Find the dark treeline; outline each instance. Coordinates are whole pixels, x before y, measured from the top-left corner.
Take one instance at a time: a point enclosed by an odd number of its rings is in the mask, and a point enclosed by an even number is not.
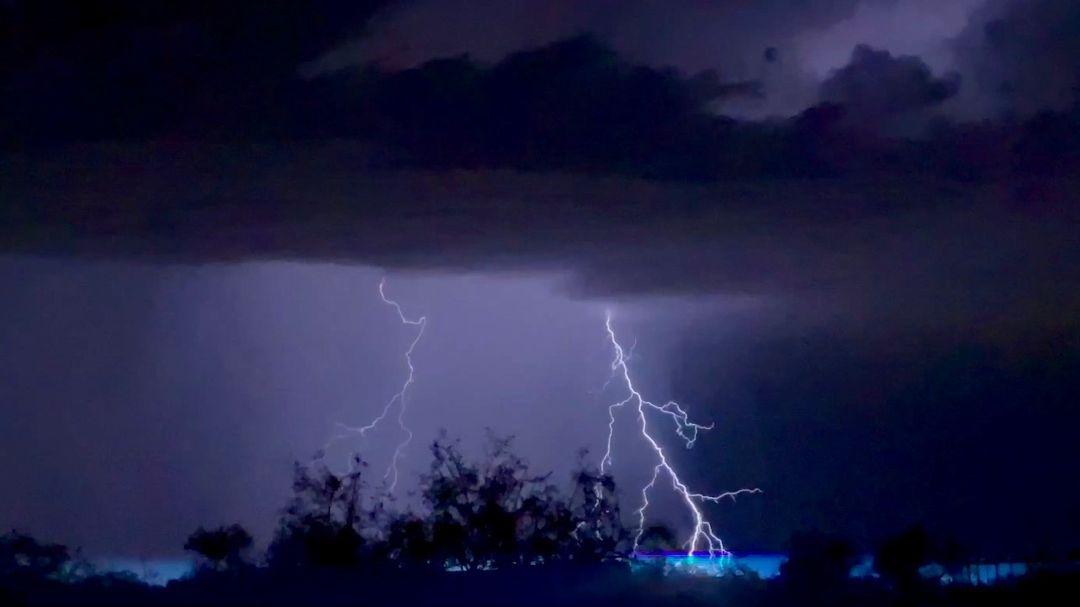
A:
[[[389,569],[423,571],[504,569],[564,562],[601,563],[626,559],[631,537],[622,525],[612,478],[582,466],[574,475],[572,488],[565,498],[546,476],[532,474],[525,462],[511,451],[509,439],[491,437],[486,460],[477,465],[465,459],[455,443],[440,440],[432,443],[432,466],[421,482],[422,515],[412,511],[396,512],[381,498],[369,499],[365,489],[366,465],[357,457],[349,472],[338,476],[322,466],[312,468],[297,466],[294,484],[295,497],[285,511],[280,528],[266,555],[267,567],[278,570],[301,570],[310,567]]]
[[[777,579],[763,580],[750,570],[733,564],[721,578],[665,569],[658,561],[640,561],[631,554],[633,532],[623,525],[612,478],[582,465],[572,476],[569,491],[562,492],[544,475],[536,475],[511,449],[510,440],[492,437],[483,462],[468,461],[455,443],[441,439],[432,444],[432,466],[420,481],[420,509],[403,511],[366,483],[367,466],[357,457],[348,472],[337,474],[320,464],[296,467],[293,498],[285,508],[276,534],[263,555],[252,554],[253,537],[239,525],[197,529],[183,546],[199,558],[195,574],[162,587],[149,586],[131,574],[99,574],[76,552],[14,532],[0,538],[0,604],[9,605],[192,605],[386,605],[519,605],[523,604],[674,605],[725,603],[735,605],[1075,605],[1078,581],[1075,571],[1046,568],[992,586],[946,585],[919,572],[928,562],[959,579],[971,557],[954,544],[937,542],[918,526],[884,541],[874,553],[877,577],[856,580],[849,575],[859,559],[854,546],[843,539],[812,532],[794,534],[787,547],[788,557]],[[678,549],[671,531],[653,527],[644,534],[641,549],[657,551]]]

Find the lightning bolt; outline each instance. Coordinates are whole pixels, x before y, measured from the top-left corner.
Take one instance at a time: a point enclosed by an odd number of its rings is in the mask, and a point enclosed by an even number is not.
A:
[[[642,506],[637,510],[638,524],[632,549],[636,554],[645,528],[646,512],[649,506],[649,493],[664,475],[670,479],[673,490],[679,495],[689,510],[694,523],[691,535],[684,545],[687,549],[687,555],[692,556],[702,549],[710,556],[730,556],[721,539],[716,535],[711,522],[707,520],[702,510],[702,503],[718,503],[725,499],[735,500],[738,495],[762,493],[758,488],[747,488],[711,495],[691,491],[680,478],[663,447],[650,432],[647,413],[659,413],[671,419],[675,426],[676,433],[684,442],[687,449],[693,448],[700,431],[713,429],[713,424],[703,425],[692,422],[687,412],[675,401],[669,401],[661,405],[646,400],[634,385],[628,365],[629,356],[618,340],[612,324],[612,316],[609,310],[604,318],[607,336],[613,348],[614,356],[611,365],[612,378],[619,378],[628,392],[627,398],[608,406],[609,422],[606,450],[601,461],[601,472],[605,472],[612,463],[612,447],[617,411],[630,405],[636,412],[642,436],[657,458],[651,479],[641,490]]]
[[[388,483],[387,490],[393,493],[399,478],[398,462],[415,435],[405,422],[408,392],[415,380],[415,368],[412,356],[416,347],[423,337],[427,322],[426,315],[415,319],[407,317],[400,303],[386,296],[385,287],[386,278],[380,281],[378,288],[379,295],[383,302],[393,307],[403,325],[416,327],[416,333],[404,354],[408,374],[401,388],[385,405],[380,413],[365,426],[350,426],[339,422],[336,425],[342,433],[332,437],[320,453],[320,459],[328,447],[338,441],[357,436],[364,438],[384,421],[396,407],[396,421],[404,436],[396,446],[383,478]]]

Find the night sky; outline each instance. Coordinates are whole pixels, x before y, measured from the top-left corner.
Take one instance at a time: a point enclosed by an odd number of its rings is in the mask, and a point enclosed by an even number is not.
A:
[[[242,522],[265,542],[289,493],[293,461],[308,461],[342,423],[366,423],[401,386],[410,332],[378,297],[379,280],[410,315],[429,317],[408,414],[416,438],[404,457],[403,503],[427,461],[426,445],[443,429],[478,450],[486,428],[516,436],[520,451],[535,465],[565,478],[582,447],[598,460],[606,434],[611,349],[603,330],[610,308],[639,385],[654,400],[678,399],[701,423],[716,422],[689,452],[663,434],[687,479],[703,491],[759,486],[765,493],[707,508],[735,552],[779,551],[793,531],[814,528],[845,535],[864,548],[916,522],[991,558],[1059,554],[1080,548],[1080,240],[1080,4],[1071,0],[575,1],[270,1],[0,0],[0,454],[0,527],[21,529],[107,557],[175,556],[195,526]],[[627,431],[614,471],[632,506],[650,459]],[[385,464],[397,438],[392,428],[358,447],[376,468]],[[685,512],[660,496],[657,518],[685,529]]]

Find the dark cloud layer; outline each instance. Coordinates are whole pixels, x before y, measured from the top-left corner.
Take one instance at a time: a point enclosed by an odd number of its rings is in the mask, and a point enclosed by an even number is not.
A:
[[[365,140],[384,167],[557,169],[683,179],[828,175],[864,169],[970,177],[1041,165],[1042,156],[1052,156],[1056,170],[1074,166],[1079,142],[1072,44],[1076,11],[1059,2],[992,2],[973,13],[969,27],[955,43],[955,68],[963,80],[912,55],[892,54],[869,39],[820,81],[774,71],[821,51],[805,40],[839,26],[852,37],[877,31],[863,23],[888,14],[886,3],[848,1],[809,5],[765,2],[751,11],[737,3],[635,4],[627,14],[557,2],[536,13],[552,23],[549,34],[536,39],[524,35],[523,6],[467,14],[480,23],[503,20],[498,49],[487,57],[439,54],[489,40],[468,28],[447,30],[460,44],[430,49],[405,62],[383,61],[368,50],[424,33],[450,5],[436,3],[348,3],[326,0],[313,6],[251,3],[75,3],[58,0],[46,3],[4,3],[0,103],[0,142],[6,150],[82,141],[151,140],[272,142],[343,138]],[[706,51],[690,43],[679,57],[668,57],[627,24],[653,22],[664,12],[689,31],[715,22],[731,43]],[[754,122],[724,118],[725,108],[750,105],[795,93],[788,81],[811,92],[790,118]],[[357,37],[374,45],[333,69],[311,71],[310,65],[331,47]],[[749,55],[760,68],[704,70],[681,56]],[[999,122],[951,123],[949,118],[997,115],[1003,107],[1017,109],[1019,118]],[[702,33],[688,40],[713,40]],[[1038,142],[1044,132],[1059,134]],[[679,47],[678,37],[662,38]]]
[[[1080,104],[1080,5],[1069,0],[990,0],[974,13],[967,28],[956,41],[960,65],[968,74],[970,94],[962,98],[970,115],[1000,115],[1006,113],[1028,115],[1045,110],[1067,110]]]
[[[499,171],[386,171],[367,168],[364,147],[307,144],[288,147],[126,146],[70,148],[59,161],[31,154],[7,159],[0,176],[8,216],[2,236],[5,251],[198,262],[272,258],[327,259],[401,267],[460,269],[565,269],[575,272],[578,290],[599,294],[729,292],[754,296],[807,298],[804,310],[833,301],[855,302],[860,318],[886,317],[942,327],[959,320],[1015,327],[1027,321],[1046,327],[1075,319],[1077,268],[1073,234],[1077,219],[1072,178],[1034,176],[1009,183],[871,177],[694,184],[566,174]]]
[[[719,115],[717,102],[770,95],[767,80],[730,80],[712,70],[692,75],[641,59],[641,45],[618,43],[601,12],[581,21],[577,6],[546,11],[560,36],[567,22],[600,31],[515,50],[515,32],[506,33],[507,48],[484,61],[465,56],[419,59],[403,70],[371,65],[301,75],[300,67],[357,35],[382,41],[401,15],[443,10],[436,4],[341,3],[327,0],[316,7],[168,3],[157,9],[126,2],[102,5],[6,3],[3,70],[6,150],[0,170],[0,233],[6,251],[146,257],[195,261],[269,257],[330,258],[399,265],[455,267],[569,265],[585,290],[631,293],[721,291],[786,294],[833,288],[870,309],[895,301],[894,294],[944,291],[958,309],[1004,298],[987,274],[1015,277],[1033,293],[1005,306],[1033,310],[1041,294],[1069,292],[1066,228],[1076,215],[1072,179],[1080,165],[1080,115],[1072,106],[1019,119],[956,124],[936,114],[964,97],[968,82],[935,73],[922,59],[860,45],[819,87],[822,102],[786,119],[747,123]],[[970,28],[991,37],[998,24],[1019,20],[1010,43],[1031,51],[1069,30],[1075,11],[1049,0],[1027,6],[992,2],[974,15]],[[748,13],[734,5],[672,9],[673,15],[728,16],[758,33],[779,16],[799,16],[797,29],[855,22],[876,5],[842,2],[784,10],[775,2]],[[789,51],[760,41],[753,53],[763,63],[769,47],[786,63]],[[1050,297],[1059,311],[1075,303],[1068,297]],[[657,6],[642,2],[635,11],[654,16]],[[127,143],[72,144],[105,139]]]
[[[925,0],[830,0],[826,2],[705,2],[687,1],[470,3],[465,1],[263,2],[159,2],[46,0],[42,2],[11,0],[0,5],[0,77],[5,83],[4,110],[18,122],[38,122],[26,132],[56,138],[139,137],[149,131],[234,133],[270,120],[280,122],[303,105],[288,106],[290,96],[327,92],[300,77],[350,75],[372,64],[389,71],[417,67],[430,60],[468,55],[482,65],[491,65],[516,52],[588,33],[631,63],[657,68],[670,65],[690,74],[714,68],[724,81],[760,83],[756,100],[728,99],[717,109],[755,116],[792,115],[813,104],[818,86],[831,69],[842,68],[853,47],[862,43],[900,56],[921,55],[939,72],[958,71],[971,81],[964,102],[950,107],[948,114],[969,117],[995,116],[1008,107],[1028,115],[1042,109],[1065,110],[1075,101],[1077,18],[1075,5],[1067,0],[966,0],[945,6]],[[339,94],[335,100],[342,110],[356,100]]]
[[[956,95],[960,87],[960,75],[953,73],[940,78],[934,76],[928,66],[917,57],[894,57],[888,52],[861,45],[854,50],[849,64],[835,72],[821,84],[822,100],[843,105],[849,112],[847,118],[857,125],[874,129],[889,126],[889,121],[938,106],[948,99]]]
[[[595,0],[587,3],[571,0],[520,0],[516,2],[472,2],[468,0],[415,0],[390,4],[376,13],[364,34],[333,48],[306,67],[308,73],[325,73],[374,62],[393,70],[414,67],[435,58],[467,54],[485,63],[494,63],[523,48],[540,46],[588,31],[634,61],[656,66],[672,65],[691,72],[715,68],[731,79],[754,79],[759,73],[763,51],[770,45],[789,43],[799,32],[833,23],[850,15],[860,0],[823,0],[815,2],[793,2],[786,0],[760,0],[750,5],[739,1],[653,0]]]
[[[489,68],[464,57],[436,60],[402,72],[368,71],[358,82],[330,79],[321,83],[331,93],[323,98],[336,99],[342,87],[351,88],[356,100],[353,116],[336,116],[332,108],[311,108],[316,130],[329,134],[348,132],[389,145],[392,149],[405,154],[408,163],[435,166],[505,165],[540,169],[563,166],[654,171],[659,174],[702,173],[709,168],[693,166],[705,162],[713,146],[708,140],[721,124],[706,109],[711,102],[727,96],[756,94],[753,83],[725,83],[712,71],[688,78],[674,71],[629,64],[591,37],[579,36],[536,49],[515,53]]]
[[[374,10],[385,3],[378,0],[319,0],[301,3],[284,0],[227,2],[171,0],[149,3],[136,0],[16,0],[0,4],[0,111],[5,117],[0,137],[5,143],[126,138],[177,133],[185,135],[243,131],[253,121],[267,119],[269,110],[295,76],[296,66],[345,36],[355,34]]]

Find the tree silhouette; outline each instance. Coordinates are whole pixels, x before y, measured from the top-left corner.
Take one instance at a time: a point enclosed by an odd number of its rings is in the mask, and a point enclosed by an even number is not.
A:
[[[852,568],[857,560],[854,548],[845,539],[818,532],[801,532],[793,535],[786,544],[788,559],[780,566],[781,577],[788,586],[797,589],[819,589],[826,591],[843,587],[849,581]]]
[[[587,451],[582,450],[579,455],[579,464],[573,475],[573,488],[568,510],[573,522],[571,558],[579,561],[600,562],[624,559],[630,552],[632,539],[631,533],[622,523],[621,513],[615,490],[615,483],[612,476],[586,464]]]
[[[423,479],[422,498],[429,511],[436,557],[448,566],[469,570],[527,565],[553,558],[560,552],[559,542],[572,531],[564,505],[558,502],[556,491],[547,481],[549,475],[532,475],[525,462],[510,450],[512,439],[490,435],[485,462],[480,465],[467,462],[454,441],[436,440],[431,447],[433,459],[429,473]]]
[[[44,578],[58,575],[71,558],[67,547],[59,544],[39,543],[34,537],[14,531],[0,537],[0,577],[21,576],[31,578]]]
[[[420,482],[421,512],[390,512],[386,499],[365,495],[363,477],[366,466],[356,458],[349,473],[336,475],[323,466],[296,466],[293,498],[286,510],[279,531],[268,552],[268,561],[274,567],[352,567],[473,571],[550,564],[558,562],[599,563],[625,559],[629,548],[629,534],[622,524],[612,478],[582,464],[574,473],[571,490],[565,499],[549,480],[550,474],[532,474],[526,462],[512,451],[512,438],[489,434],[486,455],[478,464],[464,457],[457,442],[441,437],[431,444],[432,463]]]
[[[201,527],[191,534],[185,544],[183,549],[198,553],[217,570],[237,569],[244,564],[243,554],[252,546],[252,537],[239,523],[211,530],[207,530]]]
[[[959,579],[967,562],[969,555],[962,545],[954,538],[948,538],[943,541],[935,551],[935,558],[940,564],[944,572],[948,574],[954,580]]]
[[[902,591],[910,591],[917,587],[921,579],[919,569],[928,562],[931,556],[931,543],[928,535],[923,527],[916,526],[884,541],[875,554],[874,561],[875,568],[879,574]]]
[[[433,461],[430,470],[423,480],[423,499],[429,513],[435,558],[447,566],[470,570],[481,568],[501,568],[569,561],[598,563],[623,558],[627,555],[629,534],[622,525],[612,477],[582,465],[575,471],[569,499],[562,498],[556,487],[548,482],[549,474],[533,475],[523,460],[511,451],[512,438],[490,435],[485,461],[479,465],[466,462],[456,443],[440,439],[432,444]]]
[[[361,502],[364,487],[363,476],[366,464],[356,456],[348,473],[336,475],[323,465],[309,468],[296,464],[293,485],[294,497],[286,509],[278,532],[268,551],[268,560],[272,566],[280,568],[331,567],[353,567],[361,562],[366,543],[362,533],[363,525],[370,513],[365,511]]]

